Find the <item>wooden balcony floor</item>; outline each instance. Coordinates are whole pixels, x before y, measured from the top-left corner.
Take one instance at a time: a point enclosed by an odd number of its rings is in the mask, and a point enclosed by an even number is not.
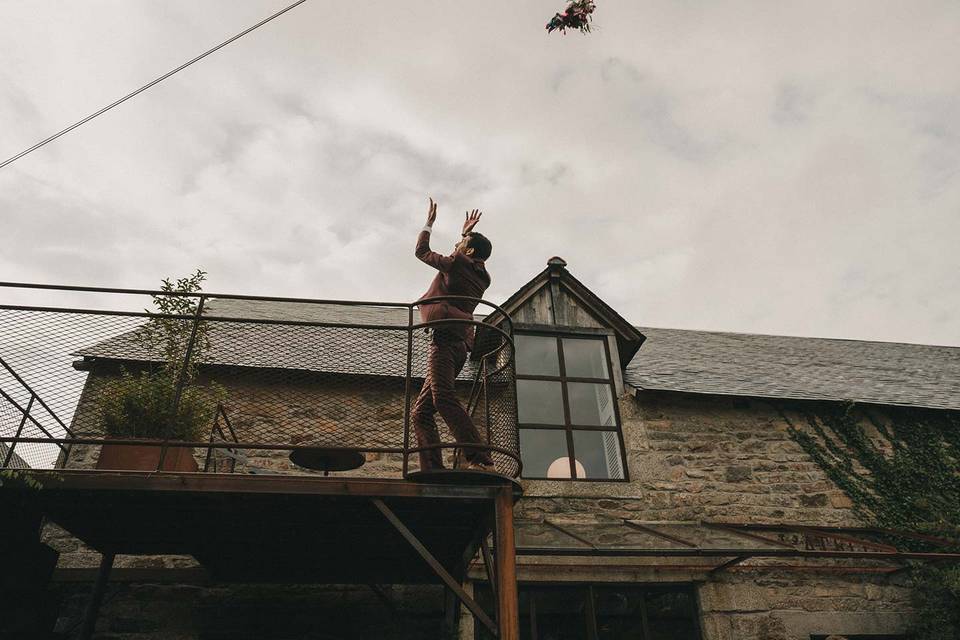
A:
[[[47,517],[96,550],[121,554],[186,554],[194,556],[218,581],[389,584],[437,583],[438,579],[432,570],[371,501],[380,498],[453,576],[463,576],[465,556],[472,557],[480,538],[492,523],[493,499],[503,485],[466,486],[425,484],[396,480],[219,474],[76,471],[30,471],[45,487],[34,494]]]

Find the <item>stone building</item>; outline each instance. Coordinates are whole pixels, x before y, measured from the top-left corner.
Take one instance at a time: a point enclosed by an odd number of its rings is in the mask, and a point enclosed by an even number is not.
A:
[[[912,616],[910,584],[893,549],[866,536],[850,500],[790,435],[816,405],[854,401],[881,421],[892,406],[960,412],[960,348],[637,327],[617,313],[553,257],[546,268],[500,306],[514,322],[517,428],[503,436],[520,442],[522,496],[515,506],[520,637],[537,639],[806,640],[839,636],[862,640],[905,637]],[[253,584],[220,580],[194,557],[181,555],[118,555],[94,637],[127,640],[161,638],[438,638],[447,633],[464,640],[494,637],[466,608],[453,606],[445,589],[428,581],[413,585]],[[317,354],[296,346],[273,349],[274,361],[255,355],[259,344],[293,339],[296,325],[283,334],[239,338],[227,348],[214,344],[202,376],[223,386],[240,437],[284,423],[287,442],[333,442],[368,450],[391,446],[387,427],[353,441],[356,424],[394,424],[404,413],[397,379],[389,372],[403,365],[402,335],[364,333],[342,351]],[[101,555],[52,522],[44,529],[43,542],[60,553],[50,592],[59,605],[56,629],[65,636],[78,628]],[[96,421],[96,390],[118,375],[118,364],[147,359],[123,337],[77,349],[78,367],[89,374],[72,425],[79,436]],[[241,452],[215,451],[211,456],[237,473],[307,475],[281,449]],[[211,305],[213,315],[304,319],[302,304],[240,300]],[[362,467],[330,477],[394,477],[403,471],[403,455],[367,451]],[[484,564],[475,559],[463,579],[464,589],[490,611],[496,600]],[[93,444],[76,446],[57,463],[65,469],[92,469],[101,449]],[[380,326],[398,310],[363,308],[346,312],[352,325]],[[236,516],[225,527],[262,527],[254,512]],[[465,402],[479,363],[474,363],[462,375]],[[375,378],[356,375],[373,361],[385,369]],[[493,312],[486,322],[503,325],[502,313]],[[366,549],[343,549],[342,554],[370,554]],[[211,461],[195,451],[201,467]]]

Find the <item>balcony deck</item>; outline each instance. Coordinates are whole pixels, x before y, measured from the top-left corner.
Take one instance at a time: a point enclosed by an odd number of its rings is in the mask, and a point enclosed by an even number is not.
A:
[[[287,459],[290,453],[321,449],[350,452],[362,467],[349,475],[364,477],[404,477],[417,466],[419,448],[411,428],[411,407],[425,376],[430,345],[427,331],[477,334],[477,344],[455,385],[483,440],[477,446],[489,450],[501,475],[519,477],[520,467],[511,324],[506,314],[496,312],[497,324],[472,319],[419,323],[415,304],[338,301],[0,284],[0,467],[119,468],[112,456],[100,456],[100,445],[162,445],[165,460],[170,443],[193,449],[200,470],[217,472],[292,473],[305,471]],[[90,303],[81,307],[1,304],[21,293],[82,297]],[[180,314],[126,310],[147,303],[166,309],[176,299]],[[444,304],[464,303],[499,312],[496,304],[453,297],[435,301]],[[451,458],[457,442],[442,430],[437,445]]]
[[[415,303],[370,303],[8,284],[0,284],[0,469],[16,469],[19,478],[41,483],[41,490],[0,487],[0,515],[29,502],[34,512],[19,529],[28,530],[39,513],[104,555],[81,636],[89,639],[115,555],[187,554],[196,558],[215,580],[240,582],[402,584],[442,582],[487,627],[507,640],[517,638],[512,505],[519,495],[520,456],[510,320],[496,305],[472,300],[498,312],[496,325],[468,319],[417,323]],[[471,447],[490,451],[498,473],[416,478],[420,448],[411,425],[412,404],[425,375],[430,345],[425,330],[476,333],[476,347],[456,386],[482,438]],[[496,576],[500,592],[498,624],[461,589],[467,566],[492,532],[496,536]],[[70,299],[71,304],[20,304],[21,293]],[[131,310],[173,298],[180,313],[157,313]],[[451,460],[458,443],[443,431],[436,446]],[[492,554],[485,548],[484,559],[493,576]]]
[[[514,484],[508,481],[470,486],[421,484],[402,480],[325,478],[313,476],[259,476],[232,474],[47,471],[27,472],[44,485],[35,495],[45,515],[101,554],[181,554],[194,556],[217,581],[379,584],[437,583],[437,575],[376,507],[373,500],[381,499],[453,577],[461,577],[493,521],[493,503],[498,493]]]

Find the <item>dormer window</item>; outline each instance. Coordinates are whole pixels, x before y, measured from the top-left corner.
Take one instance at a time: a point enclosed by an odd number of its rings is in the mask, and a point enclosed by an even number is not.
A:
[[[608,342],[605,336],[569,333],[519,332],[515,335],[518,408],[523,477],[533,479],[625,480],[625,463]]]

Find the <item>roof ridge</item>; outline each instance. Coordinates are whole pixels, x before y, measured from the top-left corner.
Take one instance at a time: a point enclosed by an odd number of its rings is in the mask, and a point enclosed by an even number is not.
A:
[[[930,347],[940,349],[960,349],[960,345],[948,345],[914,342],[871,340],[865,339],[794,335],[766,333],[756,333],[740,331],[733,331],[698,329],[690,329],[670,327],[659,327],[639,325],[634,325],[639,331],[658,330],[697,333],[707,333],[717,335],[732,335],[758,337],[787,338],[802,340],[809,340],[862,343],[889,345],[896,345],[916,347]]]

